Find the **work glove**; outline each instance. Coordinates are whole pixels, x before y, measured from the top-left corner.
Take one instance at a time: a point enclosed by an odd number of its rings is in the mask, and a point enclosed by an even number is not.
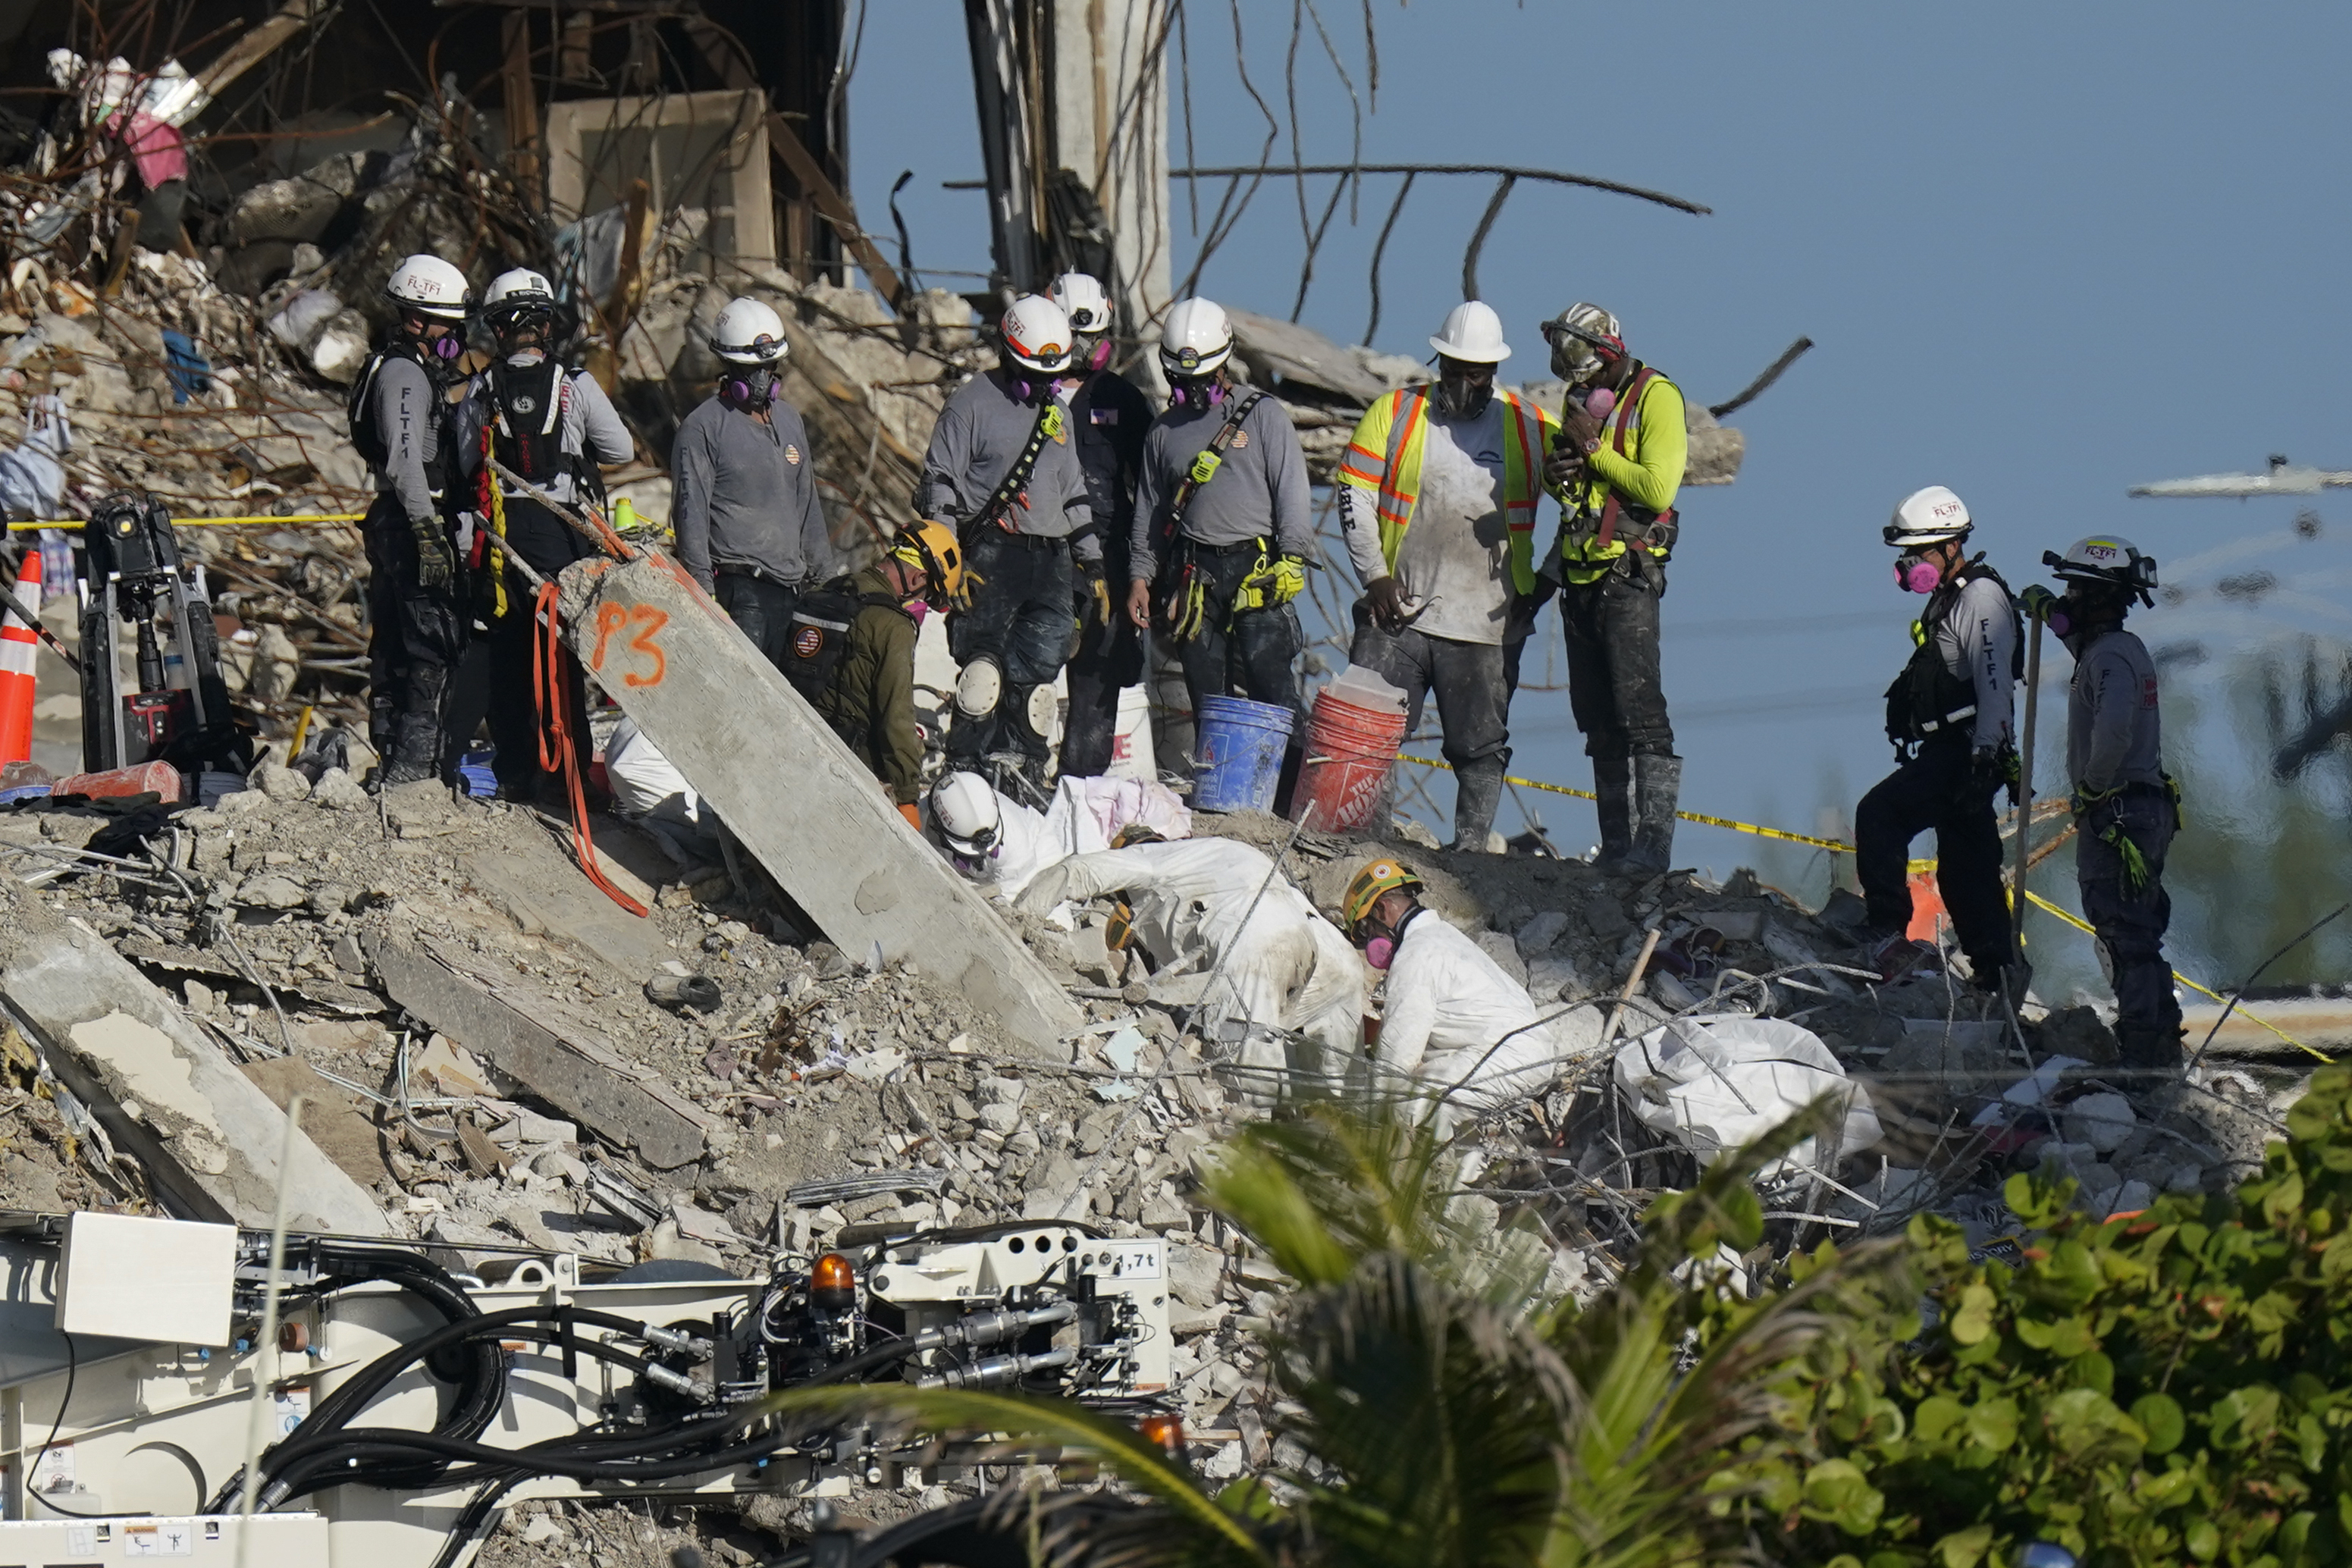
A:
[[[1179,643],[1195,639],[1204,628],[1206,616],[1206,580],[1195,568],[1186,567],[1167,606],[1167,618],[1171,637]]]
[[[2047,624],[2053,607],[2057,604],[2059,596],[2045,586],[2039,584],[2029,585],[2019,595],[2021,606],[2025,616],[2037,622]]]
[[[1097,626],[1110,626],[1110,578],[1104,577],[1100,566],[1083,566],[1078,572],[1084,572],[1087,578],[1087,593],[1094,601],[1094,620]]]
[[[2150,880],[2149,870],[2145,858],[2134,841],[2125,833],[2122,823],[2118,821],[2110,825],[2098,837],[2116,851],[2120,861],[2122,888],[2128,898],[2137,899],[2146,891]]]
[[[1979,747],[1971,753],[1968,788],[1971,798],[1981,798],[1989,802],[2005,783],[2014,791],[2018,773],[2014,755],[2003,748]]]
[[[418,578],[421,585],[429,590],[445,590],[452,584],[455,569],[454,552],[438,517],[409,520],[418,555]]]
[[[2115,799],[2119,794],[2120,784],[2103,791],[2095,791],[2078,783],[2070,795],[2069,805],[2072,815],[2079,823],[2099,805]]]
[[[1305,586],[1306,565],[1303,558],[1291,553],[1274,558],[1261,555],[1249,574],[1241,581],[1233,605],[1236,611],[1250,611],[1282,605],[1296,598]]]

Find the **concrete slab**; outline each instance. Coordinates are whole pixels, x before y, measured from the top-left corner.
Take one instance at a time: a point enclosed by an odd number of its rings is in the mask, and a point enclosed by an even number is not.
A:
[[[635,1149],[650,1165],[670,1170],[701,1157],[708,1116],[667,1088],[652,1070],[626,1062],[576,1010],[510,973],[500,974],[450,943],[411,943],[382,931],[371,931],[362,938],[368,956],[388,992],[403,1008],[499,1068],[539,1097],[604,1138]]]
[[[607,964],[620,982],[634,989],[677,954],[651,920],[630,914],[586,879],[575,865],[549,842],[521,839],[505,851],[468,858],[467,870],[480,890],[506,910],[526,934],[550,933],[567,941]]]
[[[354,1105],[346,1091],[329,1082],[299,1058],[282,1058],[245,1064],[241,1070],[282,1110],[296,1094],[304,1098],[303,1131],[336,1165],[355,1182],[371,1188],[393,1176],[384,1161],[376,1128]]]
[[[627,563],[599,560],[578,563],[562,574],[562,610],[567,637],[587,669],[713,807],[743,844],[845,953],[866,954],[878,943],[887,961],[908,960],[1002,1021],[1010,1043],[1043,1051],[1083,1021],[1073,1002],[998,916],[906,822],[870,773],[705,595],[667,557],[650,552]]]
[[[52,1069],[101,1121],[118,1146],[140,1160],[175,1209],[186,1217],[266,1226],[270,1221],[280,1180],[279,1155],[285,1134],[285,1116],[170,999],[96,934],[60,915],[16,877],[0,872],[0,1000],[42,1049]],[[289,1172],[289,1222],[296,1229],[385,1235],[390,1227],[377,1201],[333,1163],[307,1135],[297,1134]]]

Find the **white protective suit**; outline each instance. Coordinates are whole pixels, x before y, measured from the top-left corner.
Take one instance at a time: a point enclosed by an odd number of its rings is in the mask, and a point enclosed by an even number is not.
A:
[[[1142,845],[1070,858],[1037,875],[1019,901],[1024,910],[1043,913],[1061,902],[1123,891],[1133,911],[1135,933],[1160,965],[1159,974],[1218,972],[1213,990],[1201,998],[1208,1038],[1229,1018],[1248,1026],[1239,1060],[1254,1071],[1241,1085],[1246,1092],[1270,1099],[1268,1078],[1286,1067],[1305,1076],[1342,1073],[1357,1049],[1365,999],[1366,968],[1355,949],[1294,885],[1277,875],[1268,856],[1234,839],[1206,838]],[[1313,1050],[1285,1053],[1263,1033],[1271,1028],[1305,1035]]]
[[[1574,1010],[1543,1023],[1528,994],[1475,941],[1424,908],[1408,918],[1390,964],[1377,1056],[1381,1090],[1386,1093],[1444,1093],[1468,1077],[1469,1086],[1443,1099],[1434,1108],[1439,1133],[1450,1137],[1457,1122],[1547,1089],[1564,1058],[1598,1047],[1602,1024],[1592,1008]]]
[[[1129,824],[1147,826],[1172,839],[1190,834],[1190,814],[1177,796],[1159,783],[1111,778],[1063,778],[1044,814],[997,793],[1001,826],[999,843],[987,859],[976,864],[957,859],[958,867],[990,896],[1016,900],[1040,870],[1070,856],[1108,851],[1111,837]]]

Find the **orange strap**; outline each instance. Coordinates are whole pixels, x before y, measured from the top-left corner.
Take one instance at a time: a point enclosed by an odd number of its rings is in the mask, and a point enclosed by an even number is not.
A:
[[[533,642],[532,689],[539,710],[539,760],[542,770],[560,771],[567,781],[572,816],[574,848],[581,868],[590,880],[625,910],[641,917],[649,915],[646,907],[611,882],[601,871],[591,834],[577,752],[568,731],[568,652],[562,641],[559,626],[557,584],[550,580],[538,590]]]

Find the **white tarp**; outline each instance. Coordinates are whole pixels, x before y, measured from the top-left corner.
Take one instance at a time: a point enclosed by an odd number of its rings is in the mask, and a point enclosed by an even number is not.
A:
[[[1731,1015],[1678,1018],[1624,1045],[1615,1058],[1614,1073],[1640,1121],[1696,1153],[1704,1165],[1724,1152],[1752,1142],[1830,1091],[1845,1095],[1846,1112],[1838,1153],[1841,1158],[1876,1144],[1883,1132],[1865,1089],[1852,1081],[1821,1038],[1794,1024]],[[1772,1178],[1814,1168],[1820,1153],[1811,1137],[1762,1175]]]

